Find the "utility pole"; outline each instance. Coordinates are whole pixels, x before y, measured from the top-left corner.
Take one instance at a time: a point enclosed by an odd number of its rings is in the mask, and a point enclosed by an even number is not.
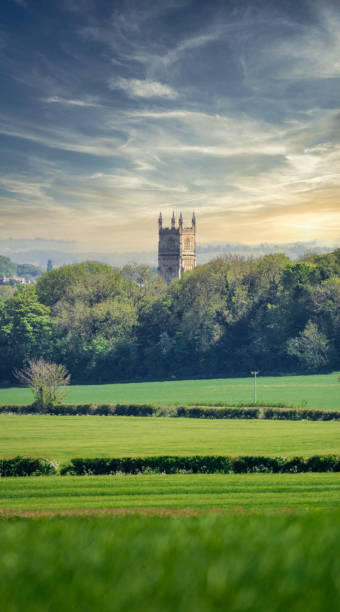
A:
[[[256,396],[256,377],[258,373],[259,375],[259,371],[251,371],[251,375],[255,376],[254,377],[254,403],[256,404],[257,399]]]

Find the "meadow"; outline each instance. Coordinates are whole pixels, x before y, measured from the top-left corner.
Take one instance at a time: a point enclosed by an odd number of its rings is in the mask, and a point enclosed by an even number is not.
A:
[[[150,612],[224,611],[247,612],[262,610],[269,612],[314,612],[337,609],[340,590],[340,568],[338,554],[340,543],[340,473],[271,474],[152,474],[101,476],[51,476],[0,479],[0,556],[3,564],[0,579],[1,607],[6,612],[58,612],[62,610],[136,612],[144,608]],[[197,454],[310,456],[316,454],[340,454],[340,422],[320,421],[220,420],[155,417],[15,415],[3,413],[0,417],[0,456],[26,455],[47,457],[62,463],[73,457],[138,456],[166,454],[187,455]],[[135,385],[72,387],[69,399],[74,390],[97,392],[96,401],[150,402],[165,403],[188,403],[205,392],[207,403],[212,397],[224,401],[221,385],[207,389],[213,381],[183,381],[164,383],[143,383],[135,386],[136,397],[126,395]],[[311,377],[325,408],[337,408],[338,380],[331,377]],[[126,397],[97,398],[108,389],[121,389]],[[184,401],[179,388],[181,384],[188,393]],[[292,401],[279,395],[271,401]],[[236,390],[233,401],[243,401]],[[71,400],[81,402],[81,396]]]
[[[0,457],[9,457],[17,455],[39,456],[55,460],[61,463],[75,457],[104,457],[170,455],[259,455],[308,456],[318,454],[340,454],[340,422],[248,420],[227,420],[143,417],[21,415],[2,414],[0,418]]]
[[[258,610],[269,612],[315,612],[338,609],[340,586],[340,515],[332,513],[314,513],[307,515],[258,516],[249,515],[182,517],[151,517],[129,516],[48,518],[0,521],[0,550],[2,565],[0,577],[1,605],[4,612],[56,612],[73,610],[111,612],[138,612],[143,609],[152,612],[222,611],[251,612]]]
[[[225,402],[236,403],[240,402],[249,403],[253,402],[253,378],[242,378],[195,380],[129,383],[97,385],[73,385],[69,388],[65,403],[73,404],[96,403],[153,403],[165,405],[176,404]],[[265,377],[259,376],[257,386],[257,398],[259,403],[275,403],[279,402],[312,408],[333,409],[340,409],[340,384],[338,379],[339,373],[324,375]],[[15,404],[23,405],[32,403],[32,393],[26,388],[11,387],[0,389],[0,405]]]
[[[266,512],[287,511],[332,510],[340,507],[340,475],[336,473],[326,473],[322,474],[308,473],[306,474],[176,474],[170,475],[154,474],[105,476],[59,476],[20,478],[5,478],[0,480],[0,507],[6,514],[6,510],[29,511],[98,510],[109,509],[163,509],[180,510],[187,509],[203,511],[212,510],[234,511],[239,510]]]

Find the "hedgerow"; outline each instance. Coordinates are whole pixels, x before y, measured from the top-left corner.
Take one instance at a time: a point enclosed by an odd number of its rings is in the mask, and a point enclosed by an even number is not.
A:
[[[281,457],[247,456],[234,457],[222,456],[167,456],[145,457],[101,458],[76,458],[71,460],[69,464],[61,467],[60,474],[80,475],[123,474],[154,473],[163,473],[167,474],[182,473],[251,473],[259,472],[278,473],[313,472],[340,472],[340,456],[328,456],[315,456],[308,458],[299,457],[289,458]]]
[[[205,474],[220,473],[234,473],[238,474],[247,473],[291,473],[314,472],[340,472],[340,457],[332,455],[318,455],[307,458],[302,457],[284,458],[286,457],[248,456],[231,457],[227,456],[165,456],[143,457],[93,458],[74,458],[60,469],[59,474],[64,475],[106,475],[129,474],[156,473],[172,474],[179,473]],[[0,477],[53,475],[57,473],[57,467],[50,461],[42,458],[18,457],[0,460]]]
[[[303,409],[278,409],[270,407],[263,409],[263,418],[268,419],[291,420],[314,420],[312,421],[320,420],[324,421],[333,420],[340,420],[340,411],[329,411],[308,409],[310,410]]]
[[[57,471],[55,465],[51,462],[42,458],[34,458],[17,456],[17,457],[6,459],[0,459],[0,477],[23,476],[30,476],[51,475],[56,474]]]
[[[197,418],[216,419],[256,419],[260,418],[260,409],[258,408],[247,407],[243,408],[235,407],[223,407],[189,406],[178,406],[176,416],[181,417]]]
[[[146,404],[96,404],[62,405],[42,407],[33,404],[31,405],[14,405],[0,406],[0,413],[10,413],[22,415],[29,414],[45,414],[59,416],[63,415],[72,416],[94,415],[105,416],[151,416],[156,415],[158,409],[155,406]]]
[[[49,406],[45,408],[34,404],[32,405],[8,405],[0,406],[0,414],[10,413],[22,415],[31,414],[45,414],[58,416],[63,415],[79,416],[86,415],[111,416],[138,416],[142,417],[155,416],[159,417],[163,416],[208,419],[254,419],[287,420],[306,420],[319,421],[340,420],[340,411],[333,410],[329,411],[312,409],[305,409],[286,407],[287,408],[268,406],[225,406],[193,405],[160,406],[149,404],[90,404]]]

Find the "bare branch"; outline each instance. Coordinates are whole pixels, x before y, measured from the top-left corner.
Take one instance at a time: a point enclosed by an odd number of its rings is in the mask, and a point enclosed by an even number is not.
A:
[[[21,370],[15,370],[14,374],[18,381],[31,389],[33,393],[36,403],[43,407],[52,406],[62,401],[66,393],[65,387],[70,383],[71,377],[64,365],[46,361],[42,358],[29,360],[26,366]]]

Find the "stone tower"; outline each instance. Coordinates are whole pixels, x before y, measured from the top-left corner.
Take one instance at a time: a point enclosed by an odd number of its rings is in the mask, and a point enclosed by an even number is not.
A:
[[[161,212],[158,219],[159,228],[158,266],[158,272],[165,280],[169,284],[173,278],[180,278],[184,272],[194,269],[196,265],[196,223],[195,212],[192,216],[192,222],[190,227],[184,227],[182,214],[181,212],[177,226],[176,221],[174,212],[171,219],[171,227],[163,227],[163,222]]]

